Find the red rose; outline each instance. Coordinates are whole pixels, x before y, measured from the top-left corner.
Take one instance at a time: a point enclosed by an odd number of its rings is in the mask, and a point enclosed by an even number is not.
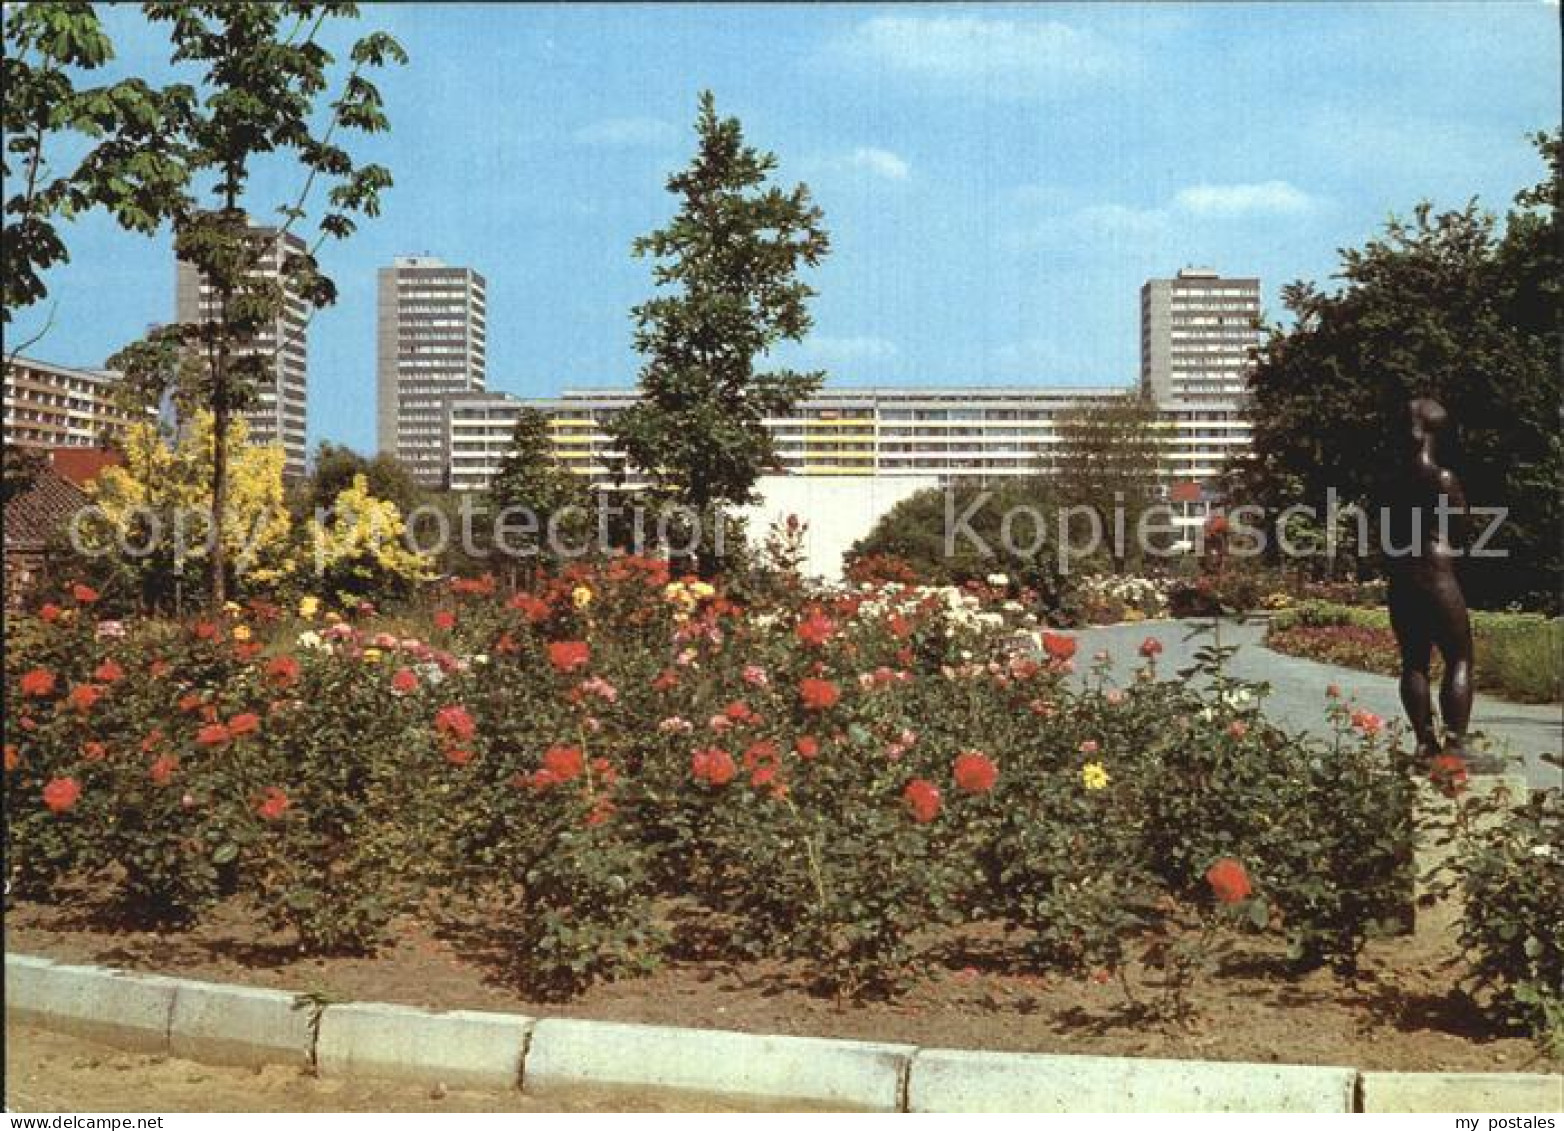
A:
[[[1070,659],[1075,655],[1077,648],[1077,641],[1072,637],[1067,635],[1049,632],[1044,632],[1042,636],[1042,642],[1045,653],[1052,659],[1058,661],[1065,661]]]
[[[1370,736],[1378,734],[1383,728],[1383,719],[1374,713],[1361,709],[1352,711],[1350,718],[1350,725],[1364,734]]]
[[[440,610],[435,613],[433,617],[434,626],[438,629],[448,631],[454,628],[456,622],[456,618],[454,613],[448,610]]]
[[[471,750],[463,747],[447,746],[444,750],[444,755],[447,761],[456,766],[460,767],[469,764],[474,756]]]
[[[398,694],[409,694],[416,691],[420,685],[417,675],[408,668],[404,667],[397,670],[392,677],[390,683],[392,690]]]
[[[1447,797],[1454,798],[1464,791],[1468,780],[1468,773],[1465,761],[1461,756],[1453,754],[1442,754],[1434,758],[1430,765],[1430,781]]]
[[[723,713],[726,718],[735,723],[744,724],[757,721],[758,717],[747,704],[741,701],[736,701],[728,704],[724,709]]]
[[[1141,644],[1139,648],[1139,652],[1142,657],[1148,658],[1153,658],[1163,652],[1164,648],[1163,644],[1157,639],[1153,637],[1147,637]]]
[[[574,780],[584,772],[585,766],[584,752],[579,746],[559,744],[550,747],[543,755],[543,768],[553,781],[562,782]]]
[[[39,617],[46,623],[53,623],[59,618],[62,610],[56,605],[52,603],[45,603],[39,610]]]
[[[549,661],[557,672],[568,673],[587,664],[590,658],[590,649],[587,643],[580,641],[558,641],[549,643],[547,650]]]
[[[260,728],[261,722],[260,717],[254,713],[247,712],[233,716],[228,722],[227,726],[231,736],[238,737],[255,732]]]
[[[1228,518],[1221,514],[1213,514],[1205,521],[1204,530],[1206,535],[1212,537],[1219,537],[1226,534],[1229,528]]]
[[[441,709],[437,714],[435,720],[435,727],[440,734],[459,741],[468,741],[474,736],[476,727],[473,719],[465,707],[458,705],[450,705]]]
[[[744,764],[746,768],[754,768],[757,764],[771,763],[775,762],[780,754],[776,743],[768,739],[762,739],[751,743],[744,753]]]
[[[1224,858],[1215,862],[1206,872],[1205,877],[1219,902],[1230,904],[1240,902],[1252,893],[1251,883],[1244,866],[1240,861],[1230,858]]]
[[[825,710],[835,705],[840,699],[840,689],[829,680],[809,677],[801,681],[799,687],[800,696],[805,708],[809,710]]]
[[[154,728],[141,741],[140,748],[143,753],[149,753],[163,742],[166,737],[160,729]]]
[[[79,603],[84,605],[96,603],[99,599],[99,594],[95,589],[83,584],[77,583],[72,586],[71,592],[73,599]]]
[[[148,664],[148,672],[151,677],[155,679],[160,679],[166,676],[171,669],[171,665],[166,660],[160,659],[155,659]]]
[[[916,822],[925,823],[933,821],[941,810],[941,792],[932,782],[919,778],[909,782],[903,792],[903,798]]]
[[[201,709],[204,703],[204,698],[199,692],[188,692],[180,697],[177,704],[180,710],[187,713],[192,713]]]
[[[215,623],[205,620],[200,620],[193,627],[193,633],[197,639],[206,641],[216,639],[219,635],[219,628]]]
[[[107,747],[103,742],[94,740],[84,743],[82,749],[82,757],[89,761],[103,761],[107,756]]]
[[[122,667],[111,658],[102,662],[94,671],[94,678],[103,683],[111,684],[122,678],[125,673]]]
[[[241,641],[234,644],[234,655],[241,663],[246,663],[252,660],[263,651],[263,645],[256,641]]]
[[[966,751],[957,756],[953,765],[953,776],[958,787],[968,793],[980,794],[992,789],[997,779],[998,771],[996,766],[987,755],[979,751]]]
[[[289,798],[281,788],[273,786],[265,790],[256,805],[256,811],[259,816],[268,821],[276,821],[283,817],[290,804]]]
[[[548,602],[534,595],[525,592],[516,594],[507,602],[510,608],[519,612],[531,623],[538,624],[548,619],[552,610]]]
[[[47,808],[56,814],[63,813],[74,807],[81,794],[81,787],[73,777],[54,778],[46,784],[42,791],[42,798]]]
[[[678,673],[672,669],[666,669],[653,680],[652,688],[657,691],[668,691],[679,683]]]
[[[19,767],[21,760],[19,748],[16,744],[6,743],[4,747],[4,767],[6,772],[12,772]]]
[[[290,656],[283,655],[274,658],[266,664],[265,675],[272,685],[279,688],[286,688],[297,682],[300,676],[300,666],[297,660]]]
[[[217,746],[226,744],[232,737],[228,727],[220,723],[213,722],[203,726],[198,730],[196,739],[199,744],[207,746]]]
[[[892,613],[887,620],[887,626],[892,636],[899,640],[903,640],[910,636],[913,630],[911,623],[900,613]]]
[[[724,749],[713,747],[696,750],[692,756],[692,773],[695,778],[708,784],[720,786],[732,781],[737,772],[737,767],[731,754]]]
[[[149,772],[149,776],[154,785],[161,787],[168,785],[179,765],[179,760],[175,755],[166,754],[157,758],[152,765]]]
[[[824,645],[836,633],[836,624],[817,607],[811,607],[804,619],[800,621],[795,631],[797,638],[806,645],[816,647]]]
[[[820,750],[820,744],[815,737],[809,735],[799,736],[795,743],[795,749],[799,756],[807,760],[817,757]]]
[[[103,688],[95,684],[88,683],[74,686],[67,696],[67,701],[70,706],[79,712],[86,713],[101,699],[104,693]]]
[[[24,696],[45,697],[53,694],[56,686],[56,679],[53,673],[45,669],[35,668],[25,673],[20,680],[20,690]]]

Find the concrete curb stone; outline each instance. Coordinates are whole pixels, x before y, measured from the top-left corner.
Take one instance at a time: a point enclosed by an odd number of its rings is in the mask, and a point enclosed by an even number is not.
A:
[[[129,974],[97,966],[66,965],[20,956],[6,955],[6,1012],[22,1020],[41,1023],[54,1030],[140,1052],[168,1055],[169,1033],[178,980],[159,976]]]
[[[912,1060],[906,1109],[913,1112],[1044,1112],[1048,1113],[1223,1112],[1283,1112],[1352,1113],[1358,1072],[1350,1068],[1211,1062],[920,1049]]]
[[[1467,1111],[1518,1113],[1564,1113],[1564,1075],[1491,1073],[1362,1072],[1362,1110],[1367,1113],[1437,1113]]]
[[[382,1077],[422,1084],[481,1089],[517,1089],[520,1085],[523,1061],[535,1021],[524,1016],[466,1011],[437,1012],[386,1004],[358,1003],[328,1006],[322,1013],[315,1052],[318,1071],[324,1077]]]
[[[171,978],[177,988],[169,1028],[169,1051],[172,1056],[212,1063],[245,1066],[289,1064],[305,1067],[311,1063],[314,1045],[313,1010],[296,995],[274,990]]]
[[[523,1071],[523,1089],[533,1095],[584,1085],[742,1097],[769,1104],[889,1112],[901,1109],[904,1075],[915,1047],[904,1045],[546,1018],[536,1023]]]

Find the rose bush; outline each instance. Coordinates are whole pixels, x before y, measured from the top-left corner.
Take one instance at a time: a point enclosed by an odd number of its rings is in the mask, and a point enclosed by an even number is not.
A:
[[[1364,941],[1404,905],[1411,840],[1408,789],[1382,724],[1339,703],[1335,742],[1301,740],[1264,719],[1263,689],[1224,677],[1221,650],[1207,649],[1196,672],[1161,673],[1157,648],[1143,648],[1126,671],[1080,656],[1074,636],[1049,631],[1029,655],[1007,583],[930,590],[896,581],[834,589],[782,585],[747,603],[712,582],[672,578],[664,561],[631,557],[570,567],[511,593],[489,578],[459,578],[419,606],[338,617],[307,598],[294,613],[233,607],[222,620],[107,622],[72,591],[17,626],[6,659],[8,857],[18,892],[47,899],[68,877],[90,878],[138,916],[189,922],[220,898],[250,900],[308,950],[373,949],[400,913],[432,917],[504,947],[520,980],[538,995],[566,996],[594,980],[633,976],[674,952],[738,962],[767,958],[804,968],[822,991],[848,997],[893,992],[970,924],[998,924],[1018,933],[1032,963],[1094,977],[1152,971],[1175,1015],[1191,978],[1218,967],[1221,939],[1245,931],[1288,937],[1299,960],[1350,971]],[[1084,686],[1066,677],[1086,662],[1096,669]]]

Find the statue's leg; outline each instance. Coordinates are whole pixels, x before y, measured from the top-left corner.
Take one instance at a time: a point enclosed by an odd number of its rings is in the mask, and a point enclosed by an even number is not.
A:
[[[1473,659],[1474,649],[1469,615],[1463,596],[1453,573],[1446,573],[1440,580],[1434,641],[1444,662],[1444,673],[1440,691],[1440,711],[1451,752],[1465,755],[1464,742],[1471,714],[1473,698]]]
[[[1433,725],[1429,675],[1433,643],[1430,628],[1431,611],[1422,593],[1400,586],[1391,588],[1389,611],[1400,654],[1400,697],[1417,742],[1416,753],[1419,759],[1430,760],[1439,750]]]

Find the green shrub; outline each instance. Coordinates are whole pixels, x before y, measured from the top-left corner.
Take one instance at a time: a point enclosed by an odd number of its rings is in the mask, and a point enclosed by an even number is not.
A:
[[[1564,691],[1564,619],[1528,613],[1474,611],[1471,615],[1475,652],[1475,671],[1478,690],[1522,702],[1557,702]],[[1267,636],[1267,644],[1279,651],[1384,674],[1397,674],[1399,660],[1387,610],[1308,601],[1273,616]]]
[[[1459,865],[1466,906],[1460,926],[1460,943],[1480,989],[1488,995],[1486,1005],[1499,1019],[1525,1027],[1554,1056],[1564,1056],[1564,935],[1558,927],[1564,922],[1564,804],[1558,791],[1537,791],[1526,803],[1468,837]]]

